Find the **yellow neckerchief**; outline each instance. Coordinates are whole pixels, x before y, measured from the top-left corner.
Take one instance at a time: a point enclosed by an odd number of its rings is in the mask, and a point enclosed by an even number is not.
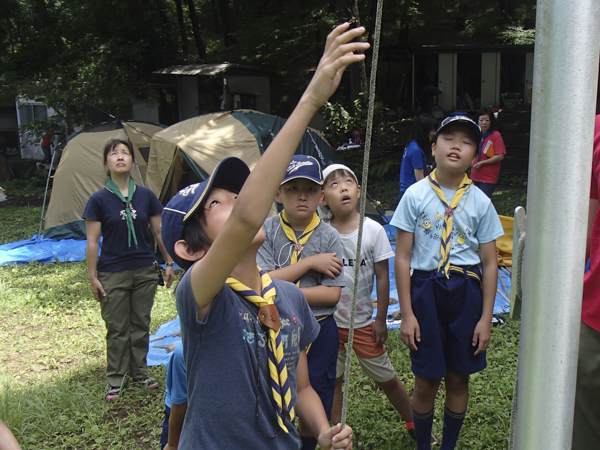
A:
[[[321,221],[318,215],[314,213],[311,221],[302,233],[302,235],[297,239],[294,229],[288,221],[285,211],[284,209],[279,215],[281,226],[285,234],[294,245],[291,257],[290,265],[295,263],[301,259],[304,246]],[[299,280],[295,283],[299,286]]]
[[[226,280],[227,285],[238,294],[259,308],[258,319],[261,323],[269,328],[268,351],[268,365],[271,378],[272,395],[275,401],[278,420],[279,425],[285,433],[289,432],[282,420],[283,406],[289,413],[292,423],[295,417],[294,409],[291,405],[291,392],[280,334],[280,324],[279,315],[274,302],[276,290],[271,278],[266,272],[258,268],[260,272],[262,285],[262,296],[234,278],[230,277]]]
[[[450,245],[453,223],[453,214],[456,208],[459,204],[463,196],[468,190],[472,182],[465,174],[449,205],[441,188],[437,181],[436,172],[436,168],[427,178],[430,185],[444,205],[445,210],[444,219],[444,225],[441,238],[441,256],[437,271],[442,271],[448,279],[449,278],[450,258]]]

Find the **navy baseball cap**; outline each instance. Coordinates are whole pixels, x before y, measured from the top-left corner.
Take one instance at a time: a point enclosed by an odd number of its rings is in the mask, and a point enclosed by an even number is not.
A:
[[[163,209],[162,218],[161,234],[165,247],[169,254],[180,267],[184,268],[190,265],[189,261],[184,262],[176,255],[174,250],[176,242],[182,239],[182,235],[185,223],[202,204],[214,186],[222,187],[239,192],[251,171],[244,161],[236,157],[227,157],[217,165],[209,178],[205,181],[188,186],[180,190],[168,203]]]
[[[284,178],[280,185],[282,185],[287,182],[294,179],[302,178],[311,180],[319,185],[323,185],[323,178],[319,162],[314,157],[306,155],[294,155],[288,167]]]
[[[436,142],[439,135],[443,130],[454,124],[460,123],[466,125],[474,134],[478,144],[481,140],[481,130],[478,124],[468,117],[463,115],[453,115],[455,116],[450,116],[443,120],[434,137],[434,142]]]

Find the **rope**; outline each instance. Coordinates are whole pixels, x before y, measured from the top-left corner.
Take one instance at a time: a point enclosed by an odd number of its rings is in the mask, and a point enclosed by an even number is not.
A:
[[[360,258],[364,218],[365,214],[369,161],[372,134],[375,100],[376,78],[381,29],[383,0],[377,0],[376,20],[370,81],[367,128],[365,139],[365,145],[362,180],[362,187],[360,201],[360,219],[357,240],[356,259]],[[342,427],[345,427],[346,421],[349,384],[353,343],[354,325],[358,288],[359,272],[360,264],[355,264],[354,282],[351,309],[346,361],[344,374],[343,395],[341,417],[341,421]]]
[[[515,299],[522,299],[522,269],[524,256],[525,239],[526,233],[523,233],[519,238],[517,249],[516,270],[516,280],[515,284],[516,294]],[[513,450],[515,447],[516,422],[518,391],[518,363],[515,375],[515,380],[512,403],[509,430],[509,440],[508,449]]]
[[[525,232],[520,237],[518,242],[517,253],[517,261],[516,268],[517,272],[516,277],[516,298],[522,298],[522,273],[523,259],[525,243]]]

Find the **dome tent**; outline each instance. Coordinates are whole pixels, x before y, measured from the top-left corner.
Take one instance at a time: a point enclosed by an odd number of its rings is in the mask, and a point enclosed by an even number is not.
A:
[[[147,170],[147,186],[155,192],[164,205],[183,187],[206,179],[220,161],[227,156],[236,156],[245,161],[252,170],[257,161],[285,123],[285,119],[253,111],[238,111],[214,113],[191,118],[173,125],[155,134],[152,140]],[[323,167],[341,160],[330,145],[313,130],[307,129],[295,153],[314,156]]]
[[[85,222],[81,215],[90,195],[105,186],[107,177],[103,163],[103,152],[105,144],[112,139],[128,140],[133,145],[137,167],[132,172],[132,178],[137,184],[145,185],[147,163],[150,150],[150,142],[153,135],[165,127],[153,123],[137,121],[116,121],[92,125],[69,137],[53,179],[52,193],[45,219],[44,238],[57,239],[86,239]]]

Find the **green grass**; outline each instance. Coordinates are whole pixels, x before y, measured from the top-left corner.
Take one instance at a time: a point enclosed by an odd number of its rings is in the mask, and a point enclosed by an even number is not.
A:
[[[85,262],[0,266],[0,418],[12,430],[23,449],[158,449],[164,398],[162,389],[151,391],[129,388],[115,403],[103,400],[105,360],[105,331],[98,304],[90,293]],[[520,322],[510,322],[501,328],[493,329],[487,369],[471,378],[469,407],[457,449],[498,449],[507,447],[511,407],[518,351]],[[355,449],[415,449],[399,416],[373,382],[364,376],[354,358],[350,383],[347,422],[354,428]],[[40,207],[0,205],[0,243],[31,237],[37,230]],[[401,341],[399,331],[391,331],[386,345],[398,375],[411,393],[414,384],[408,350]],[[152,313],[151,332],[155,332],[159,325],[174,318],[176,313],[173,291],[159,287]],[[493,201],[500,213],[511,216],[515,206],[525,204],[525,190],[516,190],[494,194]],[[437,396],[434,432],[442,436],[443,386]],[[150,368],[150,374],[164,386],[165,370],[161,366]],[[12,185],[12,193],[21,188]],[[31,192],[25,187],[22,192]]]
[[[105,360],[104,328],[98,305],[92,298],[88,286],[85,263],[42,264],[0,267],[0,403],[0,417],[11,429],[24,449],[158,449],[164,399],[162,391],[127,390],[115,403],[103,401]],[[513,322],[493,331],[487,369],[472,377],[470,406],[457,449],[494,449],[506,447],[518,348],[519,322]],[[362,372],[354,359],[348,409],[348,422],[354,429],[355,449],[393,449],[414,448],[405,431],[404,425],[385,397]],[[402,344],[398,331],[391,331],[387,344],[390,356],[399,376],[411,392],[414,383],[407,347]],[[151,331],[177,315],[172,290],[159,288],[152,314]],[[441,388],[436,405],[436,419],[434,431],[441,436],[443,393]],[[164,386],[165,370],[157,366],[149,372]]]
[[[21,240],[30,239],[33,235],[38,233],[42,206],[18,206],[4,205],[0,204],[0,244],[4,244]]]
[[[103,400],[105,360],[105,331],[97,302],[93,299],[89,290],[85,262],[54,264],[35,264],[0,267],[0,368],[0,417],[11,429],[24,449],[93,449],[98,448],[123,449],[158,448],[164,398],[162,390],[154,391],[130,389],[116,402],[110,403]],[[173,319],[177,315],[172,290],[159,288],[152,314],[151,330],[155,331],[160,324]],[[166,373],[161,366],[150,369],[150,374],[163,382]]]

